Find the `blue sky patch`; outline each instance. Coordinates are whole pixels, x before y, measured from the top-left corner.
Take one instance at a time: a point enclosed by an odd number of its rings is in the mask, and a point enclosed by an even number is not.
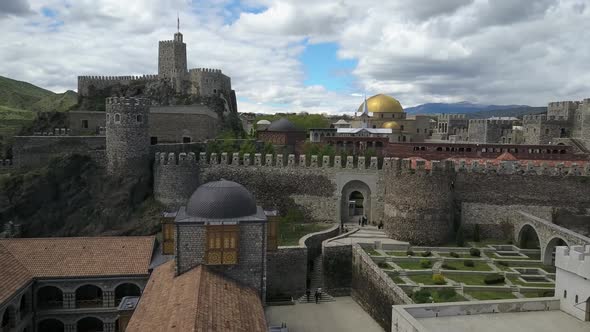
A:
[[[338,43],[320,43],[318,44],[308,44],[305,49],[300,58],[305,68],[306,79],[304,80],[305,85],[321,85],[330,90],[341,92],[350,91],[354,79],[352,75],[352,71],[357,65],[357,60],[341,59],[337,57]]]

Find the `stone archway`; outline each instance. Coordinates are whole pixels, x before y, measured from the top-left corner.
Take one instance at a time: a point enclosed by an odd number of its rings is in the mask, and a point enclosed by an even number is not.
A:
[[[341,219],[341,223],[358,223],[358,218],[364,214],[367,218],[370,223],[371,221],[372,212],[371,205],[371,189],[365,182],[358,180],[352,180],[344,185],[341,192],[340,212]],[[363,213],[360,215],[357,213]]]
[[[103,321],[95,317],[86,317],[79,320],[76,325],[77,329],[77,332],[100,332],[104,331],[104,325]]]
[[[563,238],[556,236],[550,239],[545,246],[543,250],[543,263],[546,265],[555,265],[555,250],[557,246],[568,246],[569,248],[569,245]]]
[[[540,249],[540,239],[538,234],[536,230],[533,226],[529,224],[525,224],[520,230],[518,236],[518,246],[523,249]]]
[[[63,322],[59,320],[51,318],[50,319],[46,319],[42,320],[38,323],[37,328],[38,331],[51,332],[64,332],[65,330],[65,326]]]

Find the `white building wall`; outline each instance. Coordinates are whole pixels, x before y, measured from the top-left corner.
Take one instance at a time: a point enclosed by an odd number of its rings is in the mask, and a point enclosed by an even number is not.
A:
[[[558,247],[556,250],[556,296],[560,298],[560,310],[565,312],[581,320],[590,321],[590,246],[572,246],[571,248],[565,247]]]

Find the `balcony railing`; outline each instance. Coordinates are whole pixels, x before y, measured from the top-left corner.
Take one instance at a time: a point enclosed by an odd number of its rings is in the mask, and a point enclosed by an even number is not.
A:
[[[102,307],[103,305],[103,300],[99,298],[98,299],[80,300],[76,300],[76,308],[87,308]]]
[[[48,300],[50,301],[41,302],[40,301],[38,305],[39,309],[59,309],[63,308],[63,301],[53,300]]]

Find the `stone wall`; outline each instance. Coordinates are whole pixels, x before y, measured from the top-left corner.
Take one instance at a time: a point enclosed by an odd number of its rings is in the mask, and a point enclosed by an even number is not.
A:
[[[98,111],[71,111],[67,113],[69,119],[68,119],[70,131],[70,134],[74,136],[96,135],[100,133],[100,128],[104,128],[106,123],[106,113]],[[87,126],[88,127],[84,128],[84,123],[86,122]]]
[[[271,299],[280,297],[289,296],[295,299],[304,294],[306,290],[307,270],[308,272],[307,263],[307,248],[298,246],[291,247],[280,247],[275,251],[271,251],[267,252],[267,299]]]
[[[403,290],[393,282],[393,280],[380,268],[372,260],[359,244],[352,245],[352,297],[387,331],[391,331],[392,325],[392,306],[402,304],[411,304],[413,302]]]
[[[14,167],[36,167],[45,165],[51,159],[62,154],[69,153],[73,153],[85,155],[91,155],[92,151],[105,150],[106,146],[106,140],[104,136],[15,136],[13,147],[13,161]]]
[[[202,141],[216,137],[220,130],[221,122],[214,111],[203,105],[190,105],[188,106],[167,106],[151,107],[150,111],[149,132],[150,137],[157,138],[157,143],[181,143],[186,138],[191,142]]]
[[[473,228],[475,224],[479,225],[479,230],[481,238],[500,239],[506,240],[511,234],[510,230],[505,228],[510,225],[510,221],[520,217],[518,211],[522,211],[530,213],[536,216],[547,220],[551,220],[553,211],[553,207],[549,206],[513,205],[497,205],[482,203],[472,203],[464,202],[461,206],[461,220],[465,234],[469,237],[473,235]]]
[[[349,296],[352,282],[352,250],[351,245],[333,246],[334,245],[324,245],[322,250],[323,260],[323,277],[324,287],[328,293],[334,296]]]
[[[330,207],[334,205],[334,199],[335,185],[331,179],[329,172],[319,169],[312,172],[306,169],[267,167],[236,167],[229,165],[216,165],[208,167],[202,167],[200,178],[202,183],[218,180],[222,178],[240,183],[253,193],[258,203],[268,210],[276,209],[282,213],[294,208],[301,210],[311,219],[312,212],[318,205]],[[306,199],[301,199],[303,195]]]

